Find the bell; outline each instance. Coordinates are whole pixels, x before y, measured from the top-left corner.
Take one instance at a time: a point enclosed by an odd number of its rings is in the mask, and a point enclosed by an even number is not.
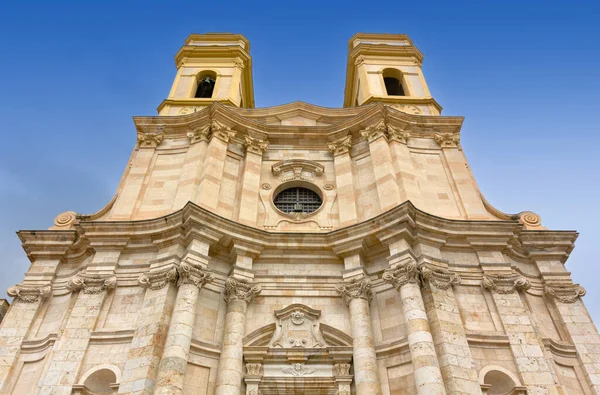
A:
[[[209,86],[213,84],[213,80],[208,76],[206,76],[202,82],[203,85],[207,85]]]

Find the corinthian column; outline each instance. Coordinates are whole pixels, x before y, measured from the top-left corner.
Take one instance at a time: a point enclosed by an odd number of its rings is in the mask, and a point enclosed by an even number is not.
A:
[[[419,273],[417,264],[412,257],[406,256],[402,258],[392,258],[392,267],[384,272],[383,279],[391,284],[399,291],[404,314],[407,331],[407,338],[414,370],[414,377],[418,395],[446,394],[445,388],[437,357],[434,343],[430,329],[420,287]]]
[[[246,313],[248,305],[261,290],[260,285],[230,276],[225,283],[225,290],[224,297],[227,304],[223,342],[218,368],[217,376],[216,395],[240,395],[243,376],[243,339],[245,328]]]
[[[373,340],[369,303],[373,298],[371,290],[371,283],[368,278],[364,277],[360,279],[355,278],[349,282],[342,282],[336,286],[336,290],[343,298],[346,303],[349,307],[352,330],[353,342],[354,376],[356,385],[357,395],[377,395],[381,394],[381,389],[377,367],[377,360]]]
[[[188,362],[188,357],[191,344],[194,320],[199,291],[203,285],[211,280],[211,275],[207,273],[202,265],[183,261],[178,268],[178,290],[172,315],[168,335],[159,368],[155,394],[183,394],[184,377]]]

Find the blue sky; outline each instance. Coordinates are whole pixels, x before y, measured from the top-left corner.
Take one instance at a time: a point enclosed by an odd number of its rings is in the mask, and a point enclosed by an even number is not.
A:
[[[29,263],[14,232],[19,229],[46,229],[58,213],[68,210],[91,214],[105,205],[113,195],[136,140],[131,116],[156,114],[156,107],[167,95],[175,73],[173,57],[189,33],[220,32],[242,33],[251,41],[256,105],[263,107],[301,100],[323,106],[338,107],[342,105],[348,39],[356,32],[408,33],[424,54],[424,73],[433,95],[444,108],[443,114],[466,116],[461,141],[483,194],[499,209],[513,214],[528,209],[540,214],[546,227],[582,232],[566,266],[588,291],[585,301],[596,321],[600,323],[600,289],[595,288],[600,272],[596,248],[600,236],[598,208],[600,189],[599,137],[597,115],[600,102],[600,6],[598,2],[504,1],[388,2],[190,2],[37,2],[13,1],[0,4],[0,211],[1,290],[20,281]]]

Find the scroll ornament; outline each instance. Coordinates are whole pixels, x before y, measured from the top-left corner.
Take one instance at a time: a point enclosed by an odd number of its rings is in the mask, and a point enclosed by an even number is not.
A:
[[[174,267],[155,272],[154,273],[150,272],[141,275],[138,280],[138,284],[143,287],[146,287],[155,290],[161,289],[166,286],[170,282],[174,282],[177,278],[177,269]]]
[[[236,132],[229,127],[222,124],[217,121],[213,120],[210,127],[210,130],[213,136],[221,140],[226,143],[228,143],[230,139],[235,137]]]
[[[329,143],[328,146],[329,150],[332,151],[333,155],[335,156],[343,154],[348,153],[351,147],[351,135],[347,135],[347,136]]]
[[[402,130],[392,126],[388,125],[388,137],[389,141],[395,141],[399,142],[403,144],[407,144],[410,137],[410,132],[406,130]]]
[[[484,288],[500,294],[511,294],[517,291],[526,290],[530,288],[531,284],[526,278],[515,273],[510,274],[484,274],[482,281]]]
[[[193,284],[199,288],[201,288],[205,284],[212,281],[212,275],[206,271],[203,267],[186,262],[182,261],[177,270],[178,276],[178,280],[177,285],[180,286],[184,284]]]
[[[51,285],[47,285],[43,286],[32,286],[16,285],[8,288],[7,292],[8,296],[12,297],[17,301],[25,303],[32,303],[36,302],[41,299],[45,299],[51,295],[52,291]]]
[[[115,288],[117,284],[117,280],[116,276],[112,275],[89,274],[83,273],[79,273],[72,277],[67,283],[67,288],[73,291],[83,290],[83,294],[97,294],[102,292],[102,291]]]
[[[579,298],[585,296],[586,292],[585,288],[584,288],[578,284],[571,284],[567,285],[547,285],[544,287],[544,291],[547,296],[556,298],[559,302],[564,303],[570,304],[575,302]]]
[[[246,151],[260,155],[262,155],[266,151],[269,145],[268,141],[252,137],[248,135],[244,135],[244,146],[246,147]]]
[[[194,129],[191,131],[187,132],[187,136],[190,140],[190,144],[193,144],[200,141],[208,141],[210,137],[211,133],[211,130],[209,125],[207,125],[203,127],[198,127]]]
[[[397,291],[404,285],[410,283],[415,283],[420,285],[419,272],[417,263],[413,259],[409,259],[408,262],[396,266],[386,270],[383,275],[383,280],[391,284]]]
[[[434,139],[438,145],[442,148],[457,148],[460,141],[460,136],[458,132],[445,132],[443,133],[434,133]]]
[[[369,126],[364,130],[360,132],[363,137],[367,139],[368,143],[374,141],[383,136],[386,136],[388,130],[383,119],[377,123]]]
[[[429,267],[429,265],[423,265],[420,269],[422,279],[437,288],[443,290],[447,290],[453,285],[461,284],[461,279],[458,275],[451,271],[446,269]]]
[[[225,283],[225,288],[224,297],[227,303],[233,300],[242,300],[248,303],[250,303],[254,298],[257,295],[261,292],[261,286],[258,284],[252,283],[245,280],[229,277]]]
[[[346,304],[349,304],[352,299],[364,299],[370,302],[373,297],[371,289],[371,283],[370,279],[366,278],[358,279],[354,278],[349,282],[343,282],[336,285],[336,290],[339,295],[343,298]]]
[[[149,133],[138,131],[137,138],[137,142],[140,148],[155,148],[162,143],[164,138],[164,134],[162,131],[154,133]]]

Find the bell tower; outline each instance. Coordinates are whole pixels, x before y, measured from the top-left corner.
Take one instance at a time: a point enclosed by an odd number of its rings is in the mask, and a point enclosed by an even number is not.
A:
[[[344,98],[344,107],[352,107],[375,102],[382,102],[407,113],[421,115],[440,115],[442,108],[432,97],[425,80],[421,68],[423,57],[422,53],[414,46],[412,40],[405,34],[376,34],[358,33],[351,38],[349,42],[345,93]]]
[[[168,97],[159,105],[158,110],[159,115],[182,115],[192,113],[217,101],[229,105],[242,108],[254,108],[254,96],[252,78],[252,61],[250,55],[250,43],[243,35],[227,33],[208,33],[206,34],[191,34],[186,40],[184,45],[175,56],[177,73]]]

